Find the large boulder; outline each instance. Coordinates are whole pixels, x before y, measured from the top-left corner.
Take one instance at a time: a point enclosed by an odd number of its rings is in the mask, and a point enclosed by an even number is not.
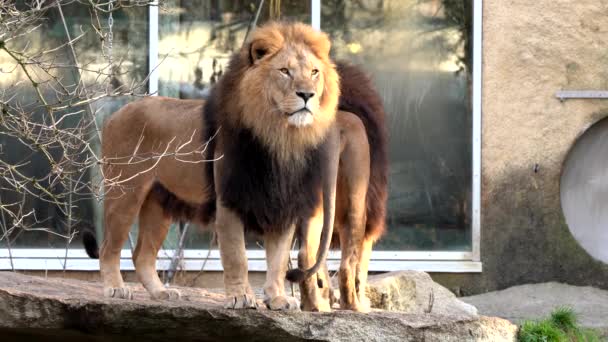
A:
[[[398,311],[413,314],[418,314],[431,313],[441,315],[473,318],[477,317],[477,309],[472,305],[465,303],[458,299],[452,292],[440,285],[434,282],[427,273],[418,271],[401,271],[386,273],[369,277],[367,291],[372,307],[389,311]]]
[[[135,290],[134,300],[104,299],[100,284],[69,279],[32,277],[8,272],[0,272],[0,335],[3,341],[49,338],[63,342],[75,341],[130,340],[159,341],[188,340],[211,341],[241,340],[248,341],[447,341],[515,341],[516,326],[505,320],[497,318],[439,314],[434,312],[422,314],[410,314],[380,311],[365,314],[343,311],[328,313],[288,312],[274,312],[261,308],[257,310],[227,310],[222,308],[223,294],[192,288],[179,288],[185,298],[177,302],[152,301],[140,285],[131,284]]]

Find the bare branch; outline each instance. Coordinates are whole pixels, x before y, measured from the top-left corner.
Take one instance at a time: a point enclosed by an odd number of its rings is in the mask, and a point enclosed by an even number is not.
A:
[[[100,124],[118,104],[149,95],[145,91],[149,75],[140,73],[138,77],[132,77],[138,67],[124,50],[107,56],[108,40],[113,34],[104,22],[109,13],[108,0],[28,0],[21,2],[10,0],[0,0],[0,112],[0,245],[12,248],[17,243],[36,241],[30,234],[45,234],[54,246],[65,246],[62,264],[67,268],[68,249],[82,222],[89,220],[92,214],[83,209],[95,205],[95,201],[102,201],[110,187],[119,195],[128,191],[132,180],[153,171],[167,157],[185,163],[197,163],[210,162],[204,158],[208,144],[196,141],[197,132],[193,131],[182,137],[173,137],[157,148],[155,153],[140,151],[144,136],[143,128],[138,145],[128,155],[105,158],[100,155]],[[138,165],[141,171],[128,177],[118,174],[106,179],[104,171],[120,165]],[[112,11],[124,11],[125,8],[151,5],[149,0],[115,1]],[[75,6],[82,9],[86,16],[84,21],[71,17],[69,12]],[[49,34],[52,27],[54,35]]]

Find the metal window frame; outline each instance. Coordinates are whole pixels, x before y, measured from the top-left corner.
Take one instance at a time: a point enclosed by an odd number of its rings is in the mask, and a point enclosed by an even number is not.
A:
[[[482,157],[481,153],[482,125],[482,44],[483,40],[482,33],[482,29],[483,7],[482,0],[474,0],[473,27],[473,97],[472,101],[473,105],[473,125],[472,132],[473,136],[472,153],[472,160],[473,164],[472,171],[472,251],[472,261],[481,263],[480,247],[481,233],[481,163]]]
[[[455,252],[409,252],[375,251],[369,265],[369,270],[373,272],[383,271],[416,270],[431,272],[439,272],[462,273],[479,272],[479,265],[472,262],[466,262],[461,259],[471,257],[465,253]],[[46,271],[59,270],[78,271],[99,271],[99,260],[90,259],[82,248],[69,250],[66,257],[65,249],[18,248],[11,250],[12,258],[12,264],[8,249],[0,249],[0,270],[10,270],[13,265],[15,270]],[[215,249],[210,252],[206,250],[184,250],[184,257],[180,266],[181,270],[198,271],[205,265],[205,271],[223,271],[219,250]],[[247,250],[248,264],[249,271],[266,271],[265,251],[261,250]],[[161,250],[158,254],[157,269],[162,271],[169,269],[175,250]],[[126,249],[121,252],[120,267],[121,271],[133,271],[134,267],[131,257],[131,251]],[[340,251],[331,251],[328,257],[328,266],[330,270],[338,270],[340,262]],[[292,262],[297,263],[297,252],[292,250],[291,255]]]
[[[159,61],[158,63],[159,45],[159,12],[158,1],[156,0],[150,3],[148,17],[149,15],[149,49],[148,70],[149,74],[148,85],[148,93],[156,97],[158,95],[159,73],[158,69]]]
[[[481,106],[482,76],[482,0],[474,0],[473,27],[473,79],[472,100],[473,104],[472,151],[473,166],[472,171],[472,251],[372,251],[369,270],[374,272],[402,270],[406,269],[433,272],[462,273],[473,273],[483,271],[480,256],[480,232],[481,160],[481,126],[482,110]],[[69,250],[65,260],[65,249],[30,249],[12,248],[12,261],[8,249],[0,249],[0,270],[18,269],[23,270],[64,270],[85,271],[99,271],[98,260],[90,259],[82,249]],[[158,68],[158,18],[159,14],[157,4],[155,1],[149,8],[150,27],[149,38],[149,93],[157,96],[159,79]],[[218,250],[184,250],[183,270],[200,270],[204,262],[206,271],[223,271]],[[249,271],[266,271],[266,264],[263,250],[247,250]],[[317,29],[321,30],[321,0],[311,0],[311,25]],[[158,256],[157,266],[159,270],[166,270],[169,266],[173,250],[161,250]],[[134,270],[130,250],[123,250],[121,257],[121,270]],[[328,258],[328,267],[332,270],[338,270],[341,253],[332,251]],[[292,252],[291,256],[295,261],[298,253]]]

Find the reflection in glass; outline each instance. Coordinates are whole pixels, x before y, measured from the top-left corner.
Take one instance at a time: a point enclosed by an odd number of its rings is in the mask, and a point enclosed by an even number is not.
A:
[[[361,64],[372,76],[385,103],[390,134],[390,186],[388,222],[389,232],[376,248],[395,250],[471,250],[470,208],[471,194],[471,50],[472,0],[322,0],[322,29],[331,35],[335,57]],[[159,21],[159,95],[181,98],[202,98],[223,72],[230,54],[240,48],[257,12],[260,0],[166,0],[161,7]],[[145,93],[148,68],[148,7],[127,7],[114,12],[113,66],[110,84],[112,91],[136,83],[142,83],[137,93]],[[40,28],[29,33],[22,41],[32,49],[48,49],[66,42],[65,32],[57,12],[49,11]],[[273,18],[310,22],[310,0],[264,1],[257,24]],[[15,162],[30,160],[26,173],[31,176],[50,173],[40,153],[33,152],[12,138],[0,134],[0,144],[11,147],[2,150],[4,160]],[[108,53],[94,32],[87,30],[75,46],[80,63],[92,71],[108,66]],[[10,237],[12,245],[20,247],[65,247],[65,240],[44,232],[20,232]],[[78,1],[63,7],[70,33],[78,37],[90,25],[92,19],[86,6]],[[65,232],[65,220],[53,205],[31,196],[26,202],[27,209],[33,209],[56,232]],[[100,204],[88,197],[78,204],[77,219],[101,227]],[[133,99],[128,95],[98,101],[93,107],[99,126],[105,117]],[[186,242],[186,248],[206,248],[210,237],[192,226]],[[1,74],[0,89],[6,89],[24,79],[24,75],[17,72]],[[12,87],[18,96],[11,101],[34,102],[35,94],[32,88]],[[84,72],[81,77],[96,92],[107,91],[96,87],[99,80],[94,72]],[[69,81],[74,79],[74,70],[65,67],[57,76]],[[173,228],[165,248],[174,248],[177,244],[177,230]],[[0,202],[5,203],[16,200],[10,192],[1,189]],[[57,61],[71,62],[67,48],[57,54]],[[100,16],[102,30],[107,28],[107,13]],[[5,55],[0,54],[0,64],[9,65]],[[256,249],[257,243],[252,239],[247,247]],[[93,140],[94,149],[99,152],[98,141]],[[12,94],[3,93],[4,98],[11,98]],[[5,241],[0,241],[0,248],[5,247]],[[75,124],[66,119],[66,125]]]
[[[472,2],[467,0],[326,0],[322,2],[322,29],[330,34],[333,42],[333,52],[338,59],[345,59],[361,65],[371,74],[384,101],[390,137],[390,160],[389,197],[387,221],[388,233],[377,245],[377,249],[400,250],[471,250],[471,174],[472,112],[470,103]]]
[[[254,22],[260,3],[264,3],[259,12],[258,25],[272,18],[310,22],[310,2],[294,0],[286,1],[263,1],[257,0],[219,1],[196,0],[192,1],[169,0],[164,2],[160,13],[159,72],[159,95],[180,98],[204,98],[210,88],[221,75],[231,54],[241,47],[249,30]]]
[[[6,43],[9,49],[23,53],[24,59],[36,60],[41,64],[29,63],[27,67],[37,82],[37,89],[8,54],[0,52],[0,61],[3,71],[0,81],[0,100],[11,108],[22,108],[33,125],[50,121],[47,111],[41,106],[36,89],[48,103],[58,106],[76,99],[96,98],[108,93],[115,94],[127,89],[132,90],[136,93],[146,93],[148,41],[148,7],[131,7],[118,9],[113,12],[113,66],[109,67],[107,44],[102,43],[93,27],[104,32],[108,30],[108,14],[99,11],[99,21],[93,16],[88,4],[76,2],[62,2],[62,10],[66,20],[65,27],[56,4],[49,7],[19,38]],[[4,176],[0,182],[0,201],[3,205],[19,203],[13,207],[26,217],[21,226],[28,226],[31,230],[14,229],[9,236],[0,240],[0,247],[51,247],[66,248],[66,239],[56,234],[64,235],[84,227],[92,227],[100,223],[100,204],[91,191],[92,179],[98,172],[89,168],[78,171],[70,179],[78,180],[80,186],[69,187],[71,182],[52,177],[59,171],[54,169],[46,155],[35,148],[31,140],[15,138],[4,122],[0,127],[0,157],[5,163],[24,165],[18,168],[26,177],[36,180],[49,193],[27,184],[36,191],[17,193],[14,184],[7,184]],[[64,131],[77,130],[99,155],[99,140],[94,121],[100,126],[105,117],[131,99],[130,95],[101,99],[90,106],[75,105],[54,113],[59,123],[57,127]],[[75,156],[81,151],[83,161],[88,155],[83,146],[66,142],[68,147],[49,146],[48,152],[53,161],[61,160],[67,149]],[[67,42],[66,26],[71,38],[76,38],[73,46],[81,69],[75,67],[76,63]],[[20,11],[27,11],[31,2],[17,0],[16,5]],[[0,215],[0,225],[11,227],[11,218],[6,215]],[[53,202],[52,197],[69,197],[71,205],[65,200]],[[86,96],[79,86],[79,78],[88,90]],[[67,218],[66,207],[71,207],[71,220]],[[70,246],[81,244],[78,238],[71,241]],[[57,87],[59,81],[67,88]],[[80,88],[77,94],[68,93]]]

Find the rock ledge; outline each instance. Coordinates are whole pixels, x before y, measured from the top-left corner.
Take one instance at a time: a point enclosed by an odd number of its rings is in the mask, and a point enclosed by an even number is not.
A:
[[[214,341],[238,340],[253,341],[437,341],[515,341],[516,326],[503,319],[480,316],[473,318],[469,315],[409,314],[397,312],[375,311],[369,314],[362,314],[346,311],[337,311],[329,313],[287,312],[272,312],[265,309],[238,311],[223,309],[220,304],[223,298],[222,294],[191,288],[178,288],[186,298],[178,302],[151,301],[141,286],[133,285],[136,291],[134,300],[115,300],[102,298],[101,284],[69,279],[32,277],[9,272],[0,272],[0,336],[39,337],[54,336],[55,340],[64,342],[86,338],[90,341],[113,340],[144,340],[148,341],[189,340]]]

